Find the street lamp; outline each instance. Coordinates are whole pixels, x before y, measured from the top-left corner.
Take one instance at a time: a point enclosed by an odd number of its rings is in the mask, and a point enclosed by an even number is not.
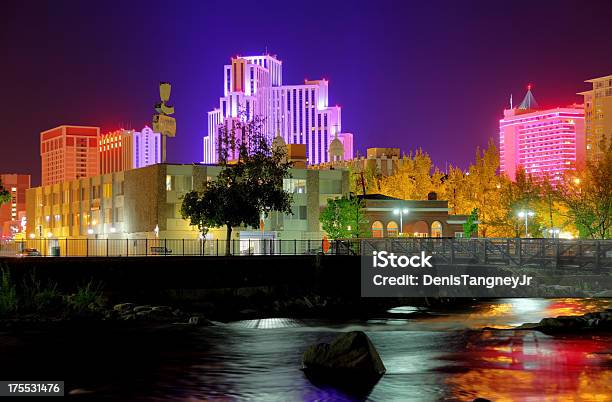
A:
[[[405,208],[401,209],[397,208],[393,210],[393,213],[400,216],[400,230],[399,232],[401,236],[403,233],[403,215],[409,213],[409,209],[407,208]]]
[[[529,217],[532,217],[536,214],[532,211],[526,210],[522,210],[517,213],[519,218],[524,218],[525,220],[525,237],[528,237],[528,221]]]

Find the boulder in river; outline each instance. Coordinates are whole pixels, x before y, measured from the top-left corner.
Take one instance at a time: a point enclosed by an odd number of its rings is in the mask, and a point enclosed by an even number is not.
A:
[[[612,329],[612,312],[606,311],[602,312],[594,312],[585,314],[581,316],[559,316],[555,318],[544,318],[538,323],[527,323],[515,328],[523,330],[538,330],[547,333],[558,333],[595,330],[608,330]]]
[[[303,354],[303,369],[309,379],[314,382],[324,383],[360,392],[371,388],[386,371],[385,367],[376,349],[366,334],[361,331],[354,331],[339,335],[330,343],[322,343],[310,346]]]
[[[113,310],[118,312],[121,314],[131,313],[135,306],[135,304],[133,303],[119,303],[121,304],[116,304],[113,308]]]

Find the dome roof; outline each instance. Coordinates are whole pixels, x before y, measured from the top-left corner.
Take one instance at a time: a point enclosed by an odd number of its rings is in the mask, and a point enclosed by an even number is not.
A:
[[[331,142],[328,149],[330,160],[333,161],[339,160],[343,160],[344,154],[344,146],[337,136],[336,136]]]

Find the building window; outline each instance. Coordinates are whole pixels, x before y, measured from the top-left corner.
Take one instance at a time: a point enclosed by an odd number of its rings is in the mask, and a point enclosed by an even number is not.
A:
[[[108,224],[112,223],[112,210],[111,208],[107,208],[104,212],[104,223]]]
[[[107,199],[112,197],[112,183],[104,183],[103,186],[103,194],[104,198],[108,198]]]
[[[442,237],[442,224],[438,221],[434,221],[431,225],[431,236],[434,237]]]
[[[299,206],[299,214],[298,216],[300,220],[306,220],[307,218],[307,206]]]
[[[290,193],[297,193],[299,194],[306,193],[306,180],[304,179],[283,179],[283,190]]]
[[[372,223],[371,229],[371,233],[373,238],[382,238],[383,236],[383,226],[382,222],[378,221],[376,221]]]
[[[166,191],[172,191],[172,177],[171,175],[167,175],[166,178]]]
[[[397,237],[399,233],[399,227],[396,221],[389,221],[387,225],[387,236],[390,237]]]

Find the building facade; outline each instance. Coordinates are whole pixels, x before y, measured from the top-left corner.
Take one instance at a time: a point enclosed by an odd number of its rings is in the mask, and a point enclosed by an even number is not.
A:
[[[353,158],[353,135],[349,133],[342,133],[341,110],[339,106],[329,106],[328,90],[330,83],[326,80],[305,80],[304,85],[284,85],[282,78],[282,62],[273,55],[235,57],[231,59],[231,64],[224,66],[224,74],[223,95],[220,99],[218,107],[208,113],[208,134],[203,140],[203,163],[211,164],[218,163],[219,127],[228,127],[233,119],[251,119],[255,116],[263,117],[263,130],[271,139],[279,133],[288,144],[306,144],[308,164],[316,164],[328,161],[328,146],[337,134],[345,147],[345,158]]]
[[[593,85],[591,90],[579,93],[584,96],[585,118],[586,150],[586,155],[588,160],[592,159],[603,152],[601,148],[601,144],[608,144],[612,139],[612,75],[602,77],[584,81]]]
[[[511,180],[515,180],[517,170],[521,167],[538,182],[546,177],[554,181],[560,180],[566,171],[574,169],[585,162],[584,109],[582,105],[574,105],[566,107],[540,110],[529,88],[523,101],[518,108],[504,109],[504,118],[499,121],[500,161],[500,173],[507,175]]]
[[[372,174],[383,177],[390,176],[396,173],[399,168],[403,163],[403,158],[400,157],[400,148],[368,148],[365,157],[359,157],[347,159],[340,161],[332,161],[316,165],[308,166],[313,169],[332,169],[345,168],[349,169],[354,173],[365,173]]]
[[[139,132],[122,129],[101,135],[99,148],[100,156],[100,174],[105,174],[143,167],[161,162],[161,137],[160,133],[155,133],[150,127],[146,126]]]
[[[26,220],[26,190],[30,188],[31,184],[31,179],[30,175],[20,174],[0,174],[0,184],[10,193],[10,202],[0,205],[0,238],[13,238],[19,233],[25,230]]]
[[[63,125],[40,133],[40,150],[42,169],[42,185],[49,185],[86,177],[98,175],[100,171],[100,167],[98,146],[100,134],[100,127],[92,127]]]
[[[197,239],[200,233],[181,216],[180,211],[183,196],[189,191],[199,188],[205,181],[214,179],[222,168],[218,166],[157,164],[147,167],[85,178],[34,188],[27,190],[28,238],[37,239],[143,239],[148,238]],[[266,238],[283,240],[302,239],[321,239],[323,234],[319,221],[319,213],[330,197],[339,197],[348,193],[348,172],[340,170],[318,171],[293,168],[291,172],[292,177],[284,180],[284,189],[293,194],[292,214],[271,213],[264,221],[261,228],[244,228],[234,231],[235,238],[242,240]],[[207,236],[212,239],[225,239],[225,228],[211,229]]]
[[[463,224],[467,221],[467,217],[463,215],[449,215],[448,201],[435,199],[429,200],[404,200],[377,194],[370,194],[358,197],[363,199],[365,216],[368,222],[367,227],[363,228],[364,232],[369,233],[372,238],[403,237],[463,237]]]

